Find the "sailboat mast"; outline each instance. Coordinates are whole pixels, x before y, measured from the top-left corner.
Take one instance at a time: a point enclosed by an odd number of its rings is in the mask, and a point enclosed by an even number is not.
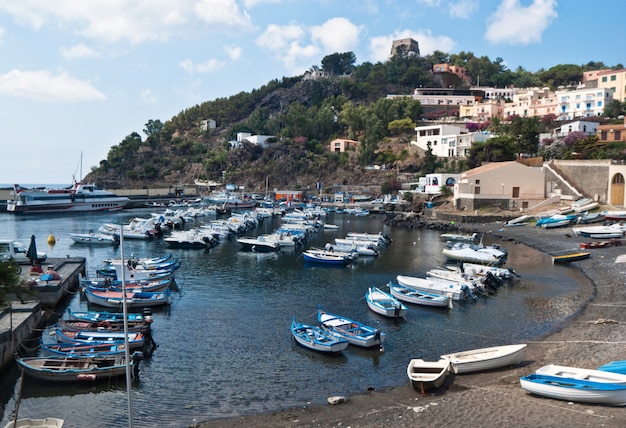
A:
[[[125,275],[126,268],[126,264],[124,260],[124,241],[123,226],[120,226],[120,253],[122,265],[121,271],[122,275],[122,288],[123,316],[125,355],[126,377],[126,383],[127,395],[129,426],[131,428],[133,427],[133,418],[131,389],[132,383],[130,363],[130,351],[128,329],[128,322],[127,299]]]

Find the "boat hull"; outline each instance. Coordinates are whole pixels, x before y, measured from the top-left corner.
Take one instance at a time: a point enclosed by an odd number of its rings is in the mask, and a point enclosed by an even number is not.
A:
[[[568,401],[619,406],[626,406],[626,385],[613,384],[572,379],[555,376],[543,375],[534,373],[520,378],[520,386],[526,391],[533,394],[555,399]]]
[[[386,293],[374,286],[372,286],[367,292],[365,297],[368,307],[374,312],[380,315],[392,318],[400,318],[405,316],[408,310],[408,308],[397,299],[391,295]]]
[[[508,366],[517,365],[523,360],[527,344],[519,344],[515,345],[510,345],[484,348],[443,355],[440,357],[450,361],[452,369],[455,374],[462,374],[496,369]]]
[[[126,366],[124,362],[124,356],[119,356],[97,357],[78,357],[74,358],[60,357],[39,357],[21,358],[17,360],[18,364],[24,369],[25,374],[31,377],[42,381],[53,382],[92,382],[109,379],[113,377],[122,376],[126,374]]]
[[[407,366],[407,374],[413,388],[422,391],[441,387],[445,381],[450,371],[450,361],[442,359],[435,362],[428,362],[421,359],[412,359]]]

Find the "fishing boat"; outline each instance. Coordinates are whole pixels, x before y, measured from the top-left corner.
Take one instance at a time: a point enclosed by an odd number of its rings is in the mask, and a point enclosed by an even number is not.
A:
[[[514,276],[520,277],[512,268],[506,268],[494,266],[472,263],[463,262],[455,265],[446,265],[447,269],[463,273],[466,273],[471,276],[486,276],[487,273],[491,273],[497,277],[504,279],[510,279]]]
[[[508,345],[483,348],[442,355],[441,358],[450,361],[452,369],[455,374],[462,374],[496,369],[519,364],[523,360],[527,344],[516,344],[514,345]]]
[[[119,237],[116,235],[112,235],[94,232],[88,233],[68,233],[69,238],[73,240],[77,244],[100,245],[119,245]]]
[[[165,291],[157,292],[142,292],[126,291],[126,297],[125,301],[129,308],[138,307],[150,307],[166,305],[170,303],[170,291],[168,287]],[[104,307],[115,308],[121,308],[124,300],[124,295],[122,291],[98,290],[87,288],[85,291],[85,296],[90,303],[99,305]]]
[[[64,188],[42,188],[26,189],[16,184],[11,194],[13,198],[7,200],[7,212],[19,214],[72,212],[103,211],[114,211],[121,210],[130,200],[126,197],[119,196],[112,192],[104,190],[94,184],[82,183],[74,180],[72,185]]]
[[[58,357],[54,356],[46,357],[34,357],[18,358],[17,363],[24,369],[24,373],[33,378],[44,381],[59,382],[78,382],[82,381],[93,382],[103,380],[108,380],[113,377],[122,376],[126,373],[125,355],[110,356],[70,357]],[[134,364],[131,360],[130,365]]]
[[[346,339],[339,338],[327,331],[317,326],[314,326],[298,322],[294,317],[291,324],[291,331],[293,336],[297,343],[309,349],[326,353],[339,353],[347,348],[349,343]]]
[[[396,318],[404,317],[409,309],[395,297],[383,291],[375,286],[371,286],[367,291],[365,297],[366,302],[369,308],[374,312],[387,317]]]
[[[57,324],[64,330],[73,331],[89,330],[94,331],[114,332],[112,331],[123,331],[124,327],[124,321],[88,321],[69,319],[60,319]],[[139,321],[127,321],[129,331],[142,331],[146,326],[146,321],[143,320]]]
[[[103,343],[116,344],[120,344],[124,343],[125,336],[123,331],[119,332],[83,331],[73,331],[56,328],[52,333],[56,338],[57,341],[63,343],[79,343],[98,344]],[[145,335],[141,332],[128,332],[128,339],[129,349],[134,350],[141,350],[144,344]]]
[[[624,232],[626,231],[626,226],[620,223],[616,223],[606,226],[602,225],[590,226],[583,226],[573,227],[572,230],[575,235],[579,235],[585,237],[600,239],[620,238],[624,236]]]
[[[136,292],[161,292],[166,290],[172,282],[172,277],[163,279],[147,280],[137,280],[126,282],[126,290]],[[80,281],[81,290],[85,290],[87,288],[94,290],[101,290],[122,291],[122,283],[118,280],[112,280],[109,278],[101,278],[91,279],[81,278]]]
[[[601,382],[626,385],[626,375],[613,372],[598,370],[587,369],[575,367],[555,365],[546,365],[536,370],[536,374],[555,376],[595,382]]]
[[[590,252],[575,252],[566,254],[558,255],[554,255],[552,259],[554,263],[567,263],[575,261],[583,260],[588,258],[592,255]]]
[[[125,354],[125,345],[122,343],[41,343],[41,350],[46,354],[60,356],[85,356],[108,355]]]
[[[586,380],[582,380],[571,378],[534,373],[520,378],[520,382],[521,388],[528,392],[533,394],[555,399],[568,401],[607,405],[622,406],[626,406],[626,385],[603,382],[597,382]]]
[[[395,284],[391,282],[389,284],[390,294],[399,300],[409,303],[435,307],[449,307],[451,301],[449,297],[443,294],[421,291],[399,284]]]
[[[445,381],[450,371],[450,361],[441,358],[439,361],[425,361],[421,359],[411,359],[407,367],[407,374],[413,388],[422,391],[439,388]]]
[[[523,215],[518,217],[517,217],[506,222],[504,225],[506,227],[522,226],[528,224],[530,219],[530,215]]]
[[[317,314],[319,323],[323,329],[340,338],[346,340],[351,344],[366,348],[370,348],[376,346],[381,347],[386,335],[380,331],[380,329],[368,326],[360,322],[329,313],[325,311],[320,307]]]
[[[98,322],[99,321],[111,321],[113,322],[118,321],[123,322],[124,314],[120,312],[110,312],[88,311],[73,311],[68,307],[67,314],[69,319]],[[140,321],[151,315],[150,313],[145,314],[141,313],[127,313],[127,319],[130,321]]]
[[[13,420],[4,425],[4,428],[62,428],[64,424],[64,419],[49,417],[45,418],[20,418],[16,420]]]
[[[598,370],[616,373],[622,374],[626,375],[626,360],[616,360],[618,361],[613,361],[598,367]]]

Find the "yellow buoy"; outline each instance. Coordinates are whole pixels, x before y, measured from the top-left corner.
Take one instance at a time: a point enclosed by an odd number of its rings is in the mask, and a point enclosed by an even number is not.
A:
[[[50,245],[52,245],[56,243],[56,240],[54,236],[53,235],[49,235],[48,240],[47,238],[47,243]]]

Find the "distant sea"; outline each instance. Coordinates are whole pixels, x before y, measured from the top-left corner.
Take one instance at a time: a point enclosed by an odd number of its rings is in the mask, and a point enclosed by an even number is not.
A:
[[[70,186],[73,184],[70,182],[62,184],[41,184],[37,183],[33,184],[27,183],[10,183],[12,184],[4,183],[0,183],[0,189],[7,189],[5,188],[13,189],[14,184],[19,184],[23,188],[61,188]]]

